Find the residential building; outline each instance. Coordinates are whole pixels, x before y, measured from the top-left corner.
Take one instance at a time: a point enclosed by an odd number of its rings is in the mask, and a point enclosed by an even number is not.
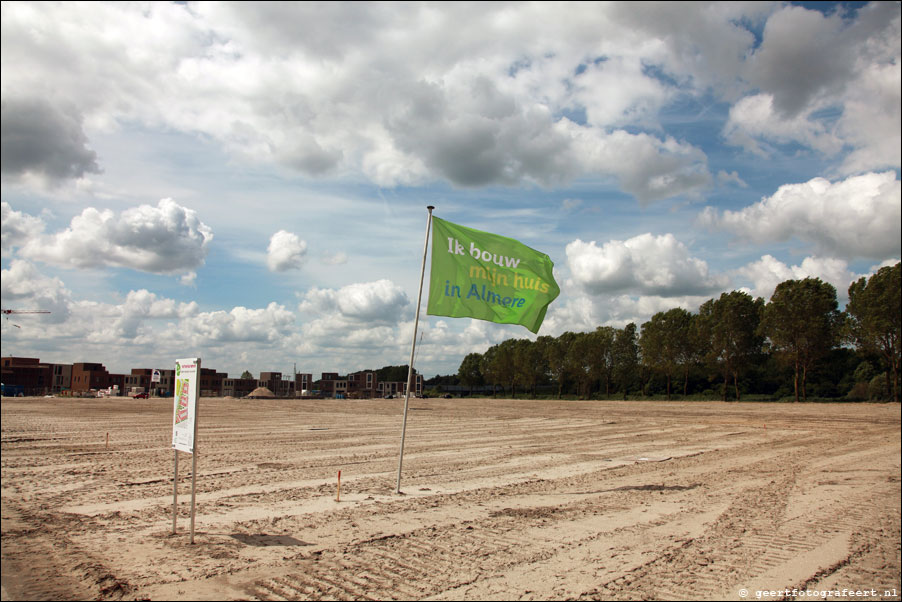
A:
[[[258,380],[252,378],[248,379],[236,378],[224,378],[222,382],[222,396],[241,398],[246,396],[252,392],[258,387]]]
[[[348,398],[355,399],[369,399],[379,397],[377,387],[377,379],[376,372],[371,370],[365,370],[347,375],[347,392]]]
[[[261,372],[259,382],[259,386],[268,388],[276,397],[295,397],[295,382],[284,377],[281,372]]]
[[[153,383],[153,395],[166,397],[174,395],[174,389],[175,369],[160,369],[160,383]]]
[[[51,393],[57,393],[71,389],[72,364],[48,364],[51,368]]]
[[[322,373],[322,378],[314,383],[314,389],[319,391],[321,395],[327,398],[337,398],[342,399],[346,397],[347,393],[348,383],[347,379],[341,379],[338,373]]]
[[[114,384],[110,374],[104,366],[100,363],[80,362],[72,364],[72,382],[71,389],[75,392],[87,392],[92,389],[97,390],[109,388],[113,384]]]
[[[314,383],[312,374],[300,373],[295,373],[295,392],[297,396],[308,395],[312,394],[312,388]]]
[[[41,395],[48,394],[52,387],[52,375],[51,366],[47,364],[41,364],[38,358],[4,357],[0,361],[1,378],[4,385],[13,385],[22,387],[21,392],[26,396]]]
[[[200,381],[200,395],[203,397],[217,397],[223,395],[223,381],[229,376],[224,373],[218,373],[213,369],[205,368],[201,368]]]
[[[123,390],[123,394],[127,395],[131,395],[143,392],[151,393],[151,379],[153,370],[145,368],[136,368],[131,370],[131,375],[125,375],[125,381]]]
[[[377,396],[381,397],[402,395],[406,395],[407,385],[406,381],[398,382],[381,382],[377,383]],[[414,384],[413,395],[418,396],[422,395],[423,389],[423,384],[424,380],[421,374],[414,373]]]

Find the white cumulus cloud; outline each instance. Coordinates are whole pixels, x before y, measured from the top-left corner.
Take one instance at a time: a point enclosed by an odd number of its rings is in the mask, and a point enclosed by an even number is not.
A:
[[[4,309],[41,310],[51,311],[50,315],[42,315],[40,320],[57,324],[63,322],[69,317],[72,300],[71,293],[60,279],[44,276],[31,262],[13,258],[8,269],[3,269],[0,281],[0,296],[3,300]]]
[[[807,115],[785,115],[778,112],[773,95],[762,93],[742,98],[731,108],[728,121],[723,130],[723,135],[730,144],[743,147],[748,151],[763,156],[770,155],[768,143],[786,144],[792,142],[800,142],[827,155],[834,155],[842,149],[843,141],[828,124],[809,118]]]
[[[391,281],[384,279],[377,281],[351,284],[337,289],[314,288],[304,293],[299,304],[299,312],[306,317],[299,334],[288,343],[300,354],[314,356],[339,370],[356,369],[365,366],[376,367],[390,363],[401,363],[405,346],[403,326],[410,302],[403,289]]]
[[[395,325],[402,319],[404,310],[410,302],[403,289],[389,280],[383,279],[373,282],[352,284],[338,289],[312,289],[306,293],[300,305],[300,310],[323,316],[333,314],[345,321],[350,321],[358,323],[365,322]]]
[[[0,211],[2,211],[2,231],[0,247],[5,252],[25,244],[30,240],[40,235],[45,226],[42,219],[15,210],[5,201],[0,204]]]
[[[592,294],[631,293],[645,295],[678,296],[693,294],[703,294],[724,287],[727,282],[725,277],[711,273],[705,261],[691,256],[687,247],[671,234],[657,236],[647,233],[623,241],[613,240],[598,246],[595,241],[587,242],[576,240],[566,246],[567,261],[574,281],[579,287]]]
[[[69,227],[59,233],[32,237],[18,250],[21,257],[57,265],[83,268],[106,267],[121,267],[161,274],[173,274],[189,272],[203,265],[213,234],[211,229],[199,219],[195,211],[179,205],[170,199],[162,199],[156,207],[144,205],[124,211],[118,215],[112,211],[88,208],[72,219]]]
[[[176,327],[169,330],[166,336],[200,345],[241,342],[274,342],[291,334],[294,328],[295,315],[282,305],[272,302],[264,308],[254,309],[239,306],[227,311],[202,312],[181,319]]]
[[[754,296],[769,300],[777,285],[787,280],[799,280],[807,278],[818,278],[833,285],[837,292],[837,297],[841,302],[845,302],[849,285],[855,279],[855,275],[849,270],[847,262],[841,259],[818,257],[806,257],[800,265],[789,266],[770,255],[763,255],[760,260],[751,263],[737,270],[738,275],[751,283],[750,293]]]
[[[863,257],[879,259],[899,255],[902,229],[902,187],[894,172],[864,174],[836,182],[818,177],[804,183],[782,185],[775,194],[739,211],[725,211],[721,213],[709,206],[700,216],[700,222],[707,226],[730,231],[744,239],[759,243],[788,240],[794,237],[812,244],[819,255],[849,259]]]
[[[298,269],[302,266],[307,250],[307,243],[294,234],[281,229],[272,236],[268,247],[267,264],[270,270],[274,272],[280,272],[292,269]]]
[[[902,99],[900,42],[902,38],[898,3],[872,2],[859,8],[853,18],[838,7],[832,14],[790,5],[780,7],[767,20],[760,46],[749,53],[743,72],[752,89],[750,94],[734,104],[723,132],[728,142],[767,156],[773,152],[772,144],[798,143],[829,156],[847,153],[836,173],[850,175],[868,171],[899,167],[902,160]]]

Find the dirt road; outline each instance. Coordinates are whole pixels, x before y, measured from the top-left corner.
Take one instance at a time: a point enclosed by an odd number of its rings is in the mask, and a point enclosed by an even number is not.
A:
[[[403,401],[298,401],[206,399],[201,400],[195,546],[188,542],[191,456],[180,454],[178,534],[172,535],[171,400],[2,399],[2,599],[525,599],[811,599],[814,592],[835,598],[900,599],[900,406],[863,404],[776,404],[455,400],[411,400],[400,496],[395,491]],[[338,470],[341,474],[341,501],[335,501]]]

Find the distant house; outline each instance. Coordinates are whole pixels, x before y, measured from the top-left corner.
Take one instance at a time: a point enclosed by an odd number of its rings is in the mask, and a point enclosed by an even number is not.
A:
[[[92,390],[106,389],[117,383],[113,383],[112,375],[108,371],[102,364],[89,362],[80,362],[72,364],[72,391],[77,392],[86,393]]]
[[[407,389],[407,381],[396,382],[387,381],[378,383],[377,388],[377,396],[381,397],[401,395],[406,395]],[[422,395],[423,389],[423,384],[424,380],[421,374],[414,373],[414,388],[412,392],[413,395]]]
[[[261,387],[266,387],[277,397],[294,397],[296,394],[295,389],[296,385],[294,381],[287,378],[280,372],[261,372],[259,381]]]
[[[347,375],[347,397],[353,399],[369,399],[379,397],[377,385],[378,385],[376,371],[366,370]]]
[[[322,378],[314,383],[314,389],[319,391],[321,395],[327,398],[337,398],[339,399],[347,397],[348,383],[347,379],[341,378],[338,373],[322,373]]]
[[[8,387],[26,396],[43,395],[51,391],[53,382],[51,365],[40,363],[40,359],[34,358],[10,357],[2,357],[0,364],[2,383]]]
[[[222,396],[241,398],[246,396],[258,387],[258,380],[253,378],[246,379],[240,378],[225,378],[222,382]]]
[[[295,394],[299,396],[312,394],[312,389],[314,382],[312,374],[302,373],[295,373]]]
[[[51,367],[52,382],[51,380],[51,393],[59,393],[71,389],[72,364],[49,364]]]
[[[200,395],[206,397],[216,397],[223,396],[223,381],[227,378],[227,374],[216,372],[216,370],[208,368],[201,368],[200,381]]]

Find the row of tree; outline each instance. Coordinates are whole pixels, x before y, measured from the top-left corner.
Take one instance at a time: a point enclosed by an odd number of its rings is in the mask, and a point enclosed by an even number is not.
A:
[[[460,384],[469,387],[490,386],[535,395],[539,388],[555,389],[558,397],[566,392],[583,396],[665,392],[668,399],[676,388],[685,396],[719,387],[725,401],[730,390],[738,401],[742,392],[774,394],[788,393],[786,380],[791,376],[791,390],[795,400],[806,399],[812,374],[817,375],[819,396],[834,397],[848,394],[862,378],[881,383],[879,398],[899,400],[900,328],[902,317],[900,263],[851,284],[846,311],[839,311],[835,287],[816,278],[786,281],[777,286],[769,302],[736,290],[703,303],[696,314],[680,308],[656,314],[639,329],[633,322],[620,329],[604,325],[589,333],[566,332],[558,337],[540,336],[537,340],[509,339],[481,353],[471,353],[464,358],[457,373]]]

